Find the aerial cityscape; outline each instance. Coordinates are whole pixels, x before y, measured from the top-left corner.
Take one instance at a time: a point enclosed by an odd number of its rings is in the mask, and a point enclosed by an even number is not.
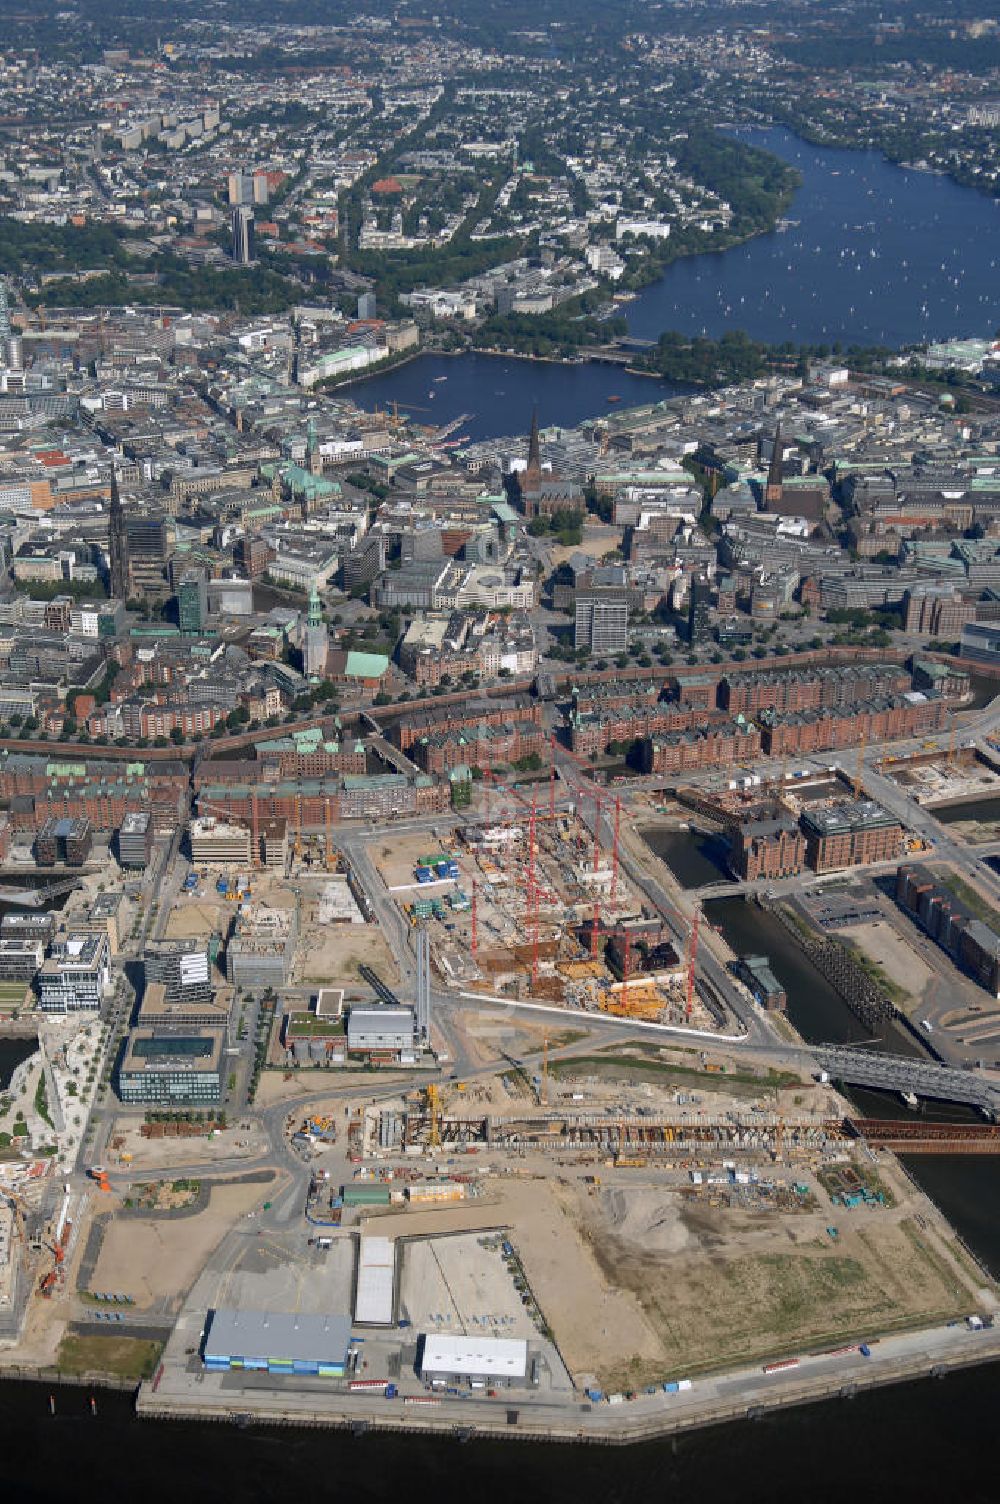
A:
[[[79,0],[29,11],[0,3],[0,1370],[10,1446],[77,1454],[83,1482],[50,1477],[38,1456],[10,1479],[13,1498],[90,1498],[107,1448],[150,1477],[146,1498],[174,1497],[191,1447],[208,1486],[275,1500],[331,1465],[350,1487],[377,1436],[386,1470],[363,1497],[395,1500],[413,1468],[469,1468],[468,1486],[510,1492],[527,1469],[556,1498],[597,1484],[604,1449],[623,1447],[601,1491],[624,1500],[659,1475],[714,1498],[756,1468],[789,1500],[817,1454],[894,1435],[915,1449],[905,1491],[989,1498],[988,1467],[972,1446],[1000,1368],[1000,22],[965,0],[941,13],[862,0],[669,4],[380,0],[361,15],[310,0],[201,8]]]

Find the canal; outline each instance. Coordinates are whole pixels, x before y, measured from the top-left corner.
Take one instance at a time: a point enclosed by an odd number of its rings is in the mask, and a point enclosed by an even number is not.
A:
[[[21,1063],[35,1053],[38,1048],[38,1040],[34,1037],[0,1037],[0,1089],[6,1089],[10,1082],[14,1072]]]

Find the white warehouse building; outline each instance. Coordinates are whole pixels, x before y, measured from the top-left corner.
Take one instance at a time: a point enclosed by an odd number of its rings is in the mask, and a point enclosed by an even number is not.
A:
[[[503,1339],[435,1333],[423,1335],[419,1374],[436,1387],[461,1382],[475,1389],[525,1383],[528,1363],[527,1341],[523,1339]]]

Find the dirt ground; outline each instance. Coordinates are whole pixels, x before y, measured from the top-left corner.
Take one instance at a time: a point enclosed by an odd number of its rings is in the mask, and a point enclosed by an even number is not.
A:
[[[611,1390],[828,1347],[960,1316],[982,1301],[980,1276],[959,1251],[933,1208],[886,1164],[879,1167],[898,1204],[890,1208],[834,1208],[818,1185],[819,1209],[790,1212],[715,1206],[668,1186],[639,1180],[600,1187],[566,1176],[493,1183],[481,1199],[421,1213],[396,1211],[366,1217],[369,1232],[395,1237],[505,1228],[522,1261],[526,1276],[570,1372],[579,1383],[593,1378]]]
[[[855,925],[837,932],[842,939],[855,946],[884,971],[887,978],[908,994],[914,1004],[918,1003],[927,985],[933,978],[933,973],[920,956],[891,925],[884,921],[867,924]],[[902,1007],[904,1000],[898,999]]]
[[[192,1163],[194,1145],[198,1161],[229,1165],[242,1159],[258,1157],[267,1151],[267,1138],[260,1129],[243,1129],[237,1126],[214,1133],[211,1137],[146,1139],[141,1133],[139,1123],[133,1119],[117,1119],[109,1139],[108,1163],[116,1165],[121,1164],[134,1171],[167,1170]]]
[[[418,833],[401,833],[390,841],[382,839],[373,844],[370,854],[389,890],[406,885],[412,885],[414,894],[402,893],[394,895],[399,902],[409,901],[417,895],[418,886],[415,876],[415,869],[421,856],[455,855],[463,875],[459,885],[468,890],[469,879],[465,875],[469,865],[467,854],[462,852],[453,840],[440,841],[428,832]],[[426,884],[426,895],[421,891],[420,896],[443,896],[451,890],[452,884],[447,882],[436,886]]]
[[[213,1186],[206,1210],[193,1216],[155,1217],[116,1216],[109,1222],[90,1284],[93,1289],[132,1296],[139,1311],[155,1306],[177,1310],[183,1296],[202,1269],[208,1257],[234,1223],[266,1196],[268,1187],[262,1183]]]
[[[299,984],[335,987],[359,982],[359,967],[363,964],[373,967],[390,988],[399,983],[399,974],[390,949],[377,927],[372,925],[361,926],[344,924],[304,930],[298,945],[293,980]]]
[[[217,901],[214,893],[208,888],[197,896],[181,895],[172,907],[165,929],[165,939],[195,938],[207,940],[213,933],[227,934],[235,911],[235,904],[223,900]]]
[[[596,523],[584,527],[581,544],[570,547],[554,546],[551,551],[552,562],[555,566],[576,554],[582,552],[598,560],[608,551],[621,547],[621,529],[607,525]]]
[[[660,1363],[658,1336],[633,1292],[617,1289],[604,1275],[566,1208],[574,1209],[573,1192],[558,1182],[527,1181],[508,1184],[480,1200],[424,1213],[405,1212],[369,1217],[365,1229],[373,1234],[392,1237],[436,1234],[506,1227],[519,1254],[530,1285],[571,1374],[577,1378],[607,1375],[610,1365],[623,1366],[632,1354],[648,1366]]]
[[[580,1222],[602,1271],[636,1299],[656,1337],[653,1357],[637,1352],[617,1368],[609,1353],[602,1372],[606,1383],[622,1385],[749,1362],[870,1337],[890,1330],[927,1324],[961,1314],[974,1301],[975,1279],[953,1255],[949,1241],[906,1193],[896,1209],[834,1209],[824,1197],[820,1212],[790,1214],[724,1209],[686,1201],[675,1191],[640,1187],[605,1192],[591,1198],[590,1216]],[[839,1229],[836,1242],[826,1230],[831,1223]]]

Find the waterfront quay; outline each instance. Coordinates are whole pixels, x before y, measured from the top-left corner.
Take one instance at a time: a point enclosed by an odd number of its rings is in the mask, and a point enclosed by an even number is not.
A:
[[[513,1391],[495,1399],[459,1396],[436,1399],[419,1391],[409,1405],[405,1396],[331,1394],[322,1381],[279,1380],[270,1385],[211,1381],[192,1375],[178,1343],[192,1334],[174,1334],[156,1379],[142,1383],[135,1403],[140,1418],[393,1432],[419,1432],[517,1440],[623,1445],[726,1422],[756,1418],[794,1406],[835,1398],[850,1399],[866,1391],[924,1377],[942,1378],[949,1372],[1000,1357],[1000,1329],[970,1331],[963,1321],[946,1327],[886,1337],[870,1345],[867,1358],[854,1346],[804,1355],[785,1367],[742,1369],[692,1382],[690,1387],[671,1394],[641,1392],[617,1404],[593,1403],[581,1394],[562,1404]]]

